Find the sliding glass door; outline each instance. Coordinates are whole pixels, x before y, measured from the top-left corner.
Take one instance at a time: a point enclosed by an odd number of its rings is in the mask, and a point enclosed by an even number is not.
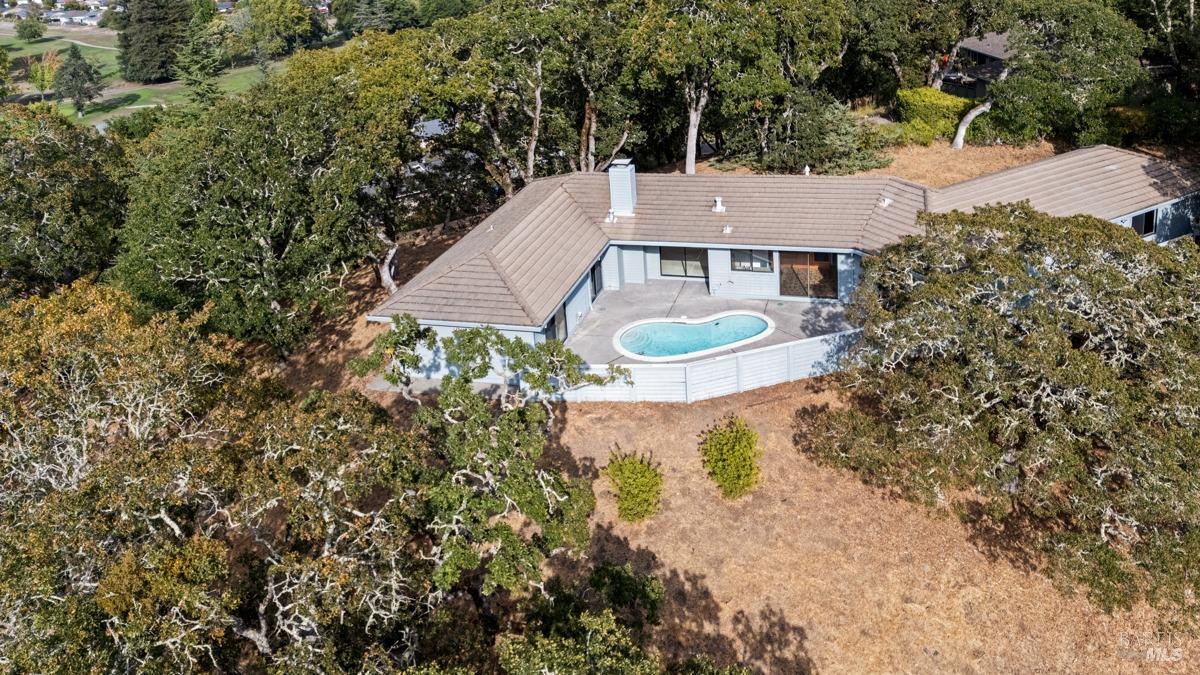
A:
[[[660,275],[667,277],[687,277],[704,278],[708,277],[707,262],[707,249],[697,248],[667,247],[660,247]]]
[[[780,252],[780,293],[785,296],[838,299],[838,254],[806,252]]]

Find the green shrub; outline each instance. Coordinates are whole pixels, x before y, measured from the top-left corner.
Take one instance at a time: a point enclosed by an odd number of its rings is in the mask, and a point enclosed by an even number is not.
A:
[[[902,89],[897,93],[900,122],[911,125],[920,121],[931,128],[935,137],[952,138],[959,122],[965,114],[975,103],[969,99],[956,96],[932,88]]]
[[[612,482],[617,493],[618,515],[621,519],[630,522],[638,522],[646,519],[655,514],[660,507],[663,479],[662,474],[649,458],[630,454],[620,454],[614,453],[603,472]]]
[[[717,484],[725,498],[734,499],[750,492],[757,482],[759,475],[758,460],[761,454],[757,446],[758,434],[741,418],[732,416],[706,430],[701,436],[700,450],[705,468],[710,476]]]

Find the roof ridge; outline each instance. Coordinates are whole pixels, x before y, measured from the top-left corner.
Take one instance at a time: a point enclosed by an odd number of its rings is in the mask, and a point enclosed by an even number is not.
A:
[[[504,284],[506,288],[528,318],[535,323],[540,322],[539,318],[535,316],[531,308],[522,296],[514,290],[514,285],[513,281],[496,259],[492,251],[488,250],[481,254]]]

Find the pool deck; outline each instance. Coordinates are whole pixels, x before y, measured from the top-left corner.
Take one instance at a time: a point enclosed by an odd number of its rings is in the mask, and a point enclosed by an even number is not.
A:
[[[775,322],[775,330],[767,337],[733,349],[703,355],[694,359],[680,359],[677,363],[716,357],[837,332],[852,328],[840,303],[811,302],[800,300],[755,300],[715,297],[709,294],[706,283],[700,280],[650,280],[643,284],[630,284],[620,291],[606,290],[597,297],[589,313],[566,341],[566,345],[592,364],[622,363],[646,363],[623,356],[612,347],[613,336],[623,327],[635,321],[656,318],[685,318],[696,319],[731,310],[753,311],[767,316]]]

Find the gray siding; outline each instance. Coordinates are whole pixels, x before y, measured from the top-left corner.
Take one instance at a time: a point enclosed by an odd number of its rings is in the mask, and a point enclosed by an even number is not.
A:
[[[731,267],[731,249],[708,249],[709,283],[710,293],[715,296],[742,298],[779,298],[779,252],[772,251],[773,261],[772,272],[755,272],[733,271]]]
[[[446,363],[445,358],[441,345],[441,340],[452,336],[454,331],[462,329],[462,326],[451,326],[423,322],[421,323],[433,329],[437,335],[437,343],[432,350],[421,347],[417,350],[421,360],[422,368],[413,375],[418,378],[437,380],[457,370]],[[543,334],[533,329],[526,331],[500,330],[503,335],[522,339],[531,344],[538,344],[545,340]],[[502,378],[497,373],[503,370],[503,365],[500,357],[493,357],[493,372],[479,381],[487,383],[499,383]]]
[[[620,249],[616,246],[609,246],[605,251],[601,260],[603,282],[605,290],[620,290],[622,286],[621,276]]]
[[[665,278],[661,273],[660,247],[654,246],[644,247],[646,276],[647,280],[660,280]]]
[[[644,249],[640,246],[620,246],[622,285],[633,283],[640,284],[646,281]]]
[[[591,284],[589,275],[585,275],[568,296],[566,302],[566,320],[568,335],[572,335],[591,309]]]
[[[857,255],[841,254],[838,258],[838,295],[841,302],[847,303],[851,301],[854,292],[859,285],[861,273],[861,257]]]
[[[1162,243],[1184,236],[1194,234],[1194,224],[1200,216],[1200,195],[1192,195],[1183,198],[1162,203],[1152,208],[1156,213],[1156,234],[1155,241]],[[1133,217],[1141,213],[1152,210],[1148,208],[1112,220],[1117,224],[1127,227],[1131,226]]]

